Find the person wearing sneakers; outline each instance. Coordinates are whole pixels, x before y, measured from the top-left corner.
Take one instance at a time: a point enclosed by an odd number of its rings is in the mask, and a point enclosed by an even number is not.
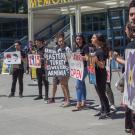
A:
[[[111,83],[112,72],[111,65],[112,56],[112,52],[113,51],[109,50],[109,54],[107,59],[106,62],[107,77],[106,88],[106,94],[110,103],[110,108],[112,111],[116,111],[117,110],[115,106],[114,99],[113,90],[112,92]]]
[[[77,34],[75,38],[75,41],[76,45],[74,49],[74,52],[80,53],[82,56],[83,61],[84,65],[83,78],[82,80],[77,79],[76,82],[76,89],[77,99],[77,103],[75,109],[71,110],[74,112],[74,111],[78,111],[85,107],[86,99],[86,88],[85,79],[88,73],[87,66],[87,62],[85,56],[86,55],[90,54],[89,53],[89,47],[90,46],[86,45],[84,37],[82,34]]]
[[[21,50],[21,42],[20,41],[16,41],[14,45],[15,45],[15,47],[16,51],[20,51],[21,53],[21,64],[14,64],[13,67],[12,79],[12,83],[11,92],[8,97],[14,97],[15,95],[15,91],[17,79],[18,79],[19,85],[19,97],[22,98],[23,96],[23,81],[24,67],[24,62],[26,59],[25,53],[22,51]]]
[[[35,99],[34,97],[34,100],[38,100],[43,99],[42,92],[42,81],[44,83],[45,87],[45,96],[44,100],[47,101],[48,99],[49,84],[48,80],[46,78],[45,66],[44,51],[45,47],[43,43],[43,40],[41,39],[37,39],[36,41],[37,51],[36,49],[38,55],[39,54],[41,57],[41,68],[37,68],[36,71],[38,84],[39,94]]]
[[[117,111],[114,101],[114,96],[111,86],[111,81],[112,73],[111,64],[112,56],[112,52],[110,49],[109,54],[109,56],[106,61],[106,67],[107,75],[106,90],[106,94],[108,98],[110,105],[110,109],[115,112],[116,111]],[[101,105],[100,105],[94,108],[98,109],[101,109]]]
[[[95,64],[96,81],[96,83],[95,88],[99,97],[101,105],[101,108],[99,113],[95,114],[95,116],[99,116],[99,119],[105,119],[110,117],[110,108],[108,99],[105,92],[106,92],[106,86],[107,74],[105,64],[106,64],[106,60],[108,56],[108,50],[106,46],[106,41],[104,37],[101,33],[96,33],[95,35],[94,33],[91,40],[93,45],[96,47],[95,52],[95,57],[94,55],[93,60]]]

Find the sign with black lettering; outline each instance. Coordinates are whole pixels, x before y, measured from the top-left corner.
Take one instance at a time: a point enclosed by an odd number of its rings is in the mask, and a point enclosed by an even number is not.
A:
[[[58,53],[54,52],[56,53],[48,53],[47,52],[46,57],[47,60],[46,67],[48,73],[48,77],[59,76],[67,76],[69,72],[69,68],[68,63],[66,59],[66,55],[63,53]]]

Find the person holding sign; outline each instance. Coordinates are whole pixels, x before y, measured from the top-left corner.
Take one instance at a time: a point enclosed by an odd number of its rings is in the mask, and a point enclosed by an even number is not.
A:
[[[37,54],[40,55],[41,61],[41,68],[37,68],[36,71],[36,72],[38,83],[39,95],[33,100],[38,100],[43,99],[42,94],[42,80],[45,86],[45,96],[44,100],[48,101],[46,100],[48,100],[48,96],[49,84],[48,80],[46,79],[45,66],[44,51],[44,47],[45,49],[42,39],[37,39],[36,42],[37,50]]]
[[[11,94],[10,92],[9,97],[14,97],[15,95],[15,91],[17,79],[18,79],[19,85],[19,97],[22,98],[23,96],[23,81],[24,67],[23,65],[25,60],[26,60],[25,54],[21,51],[21,42],[20,41],[16,41],[15,43],[15,47],[16,51],[20,51],[21,53],[21,64],[14,64],[13,66],[12,81]]]
[[[68,71],[66,76],[59,76],[58,78],[61,85],[61,89],[62,88],[65,100],[63,105],[61,106],[66,107],[68,107],[70,104],[70,94],[68,85],[69,77],[69,76]],[[58,40],[59,49],[56,51],[59,53],[65,53],[65,58],[66,68],[68,68],[69,67],[68,62],[66,55],[68,52],[68,54],[71,53],[71,49],[66,45],[65,46],[64,37],[60,35],[59,35],[57,40]]]
[[[104,119],[110,117],[110,111],[109,102],[105,92],[106,90],[106,84],[107,74],[105,66],[106,60],[108,56],[109,52],[108,54],[108,49],[106,47],[106,41],[104,37],[101,33],[98,33],[93,35],[91,40],[93,45],[96,47],[95,53],[95,57],[93,57],[93,58],[95,62],[96,81],[96,83],[95,87],[100,100],[101,105],[101,109],[100,112],[95,115],[95,116],[99,116],[99,119]]]
[[[127,23],[125,33],[126,31],[127,36],[131,41],[127,46],[126,50],[127,49],[135,49],[135,0],[131,0],[129,4],[129,23]],[[132,132],[132,135],[135,135],[135,115],[134,111],[130,108],[126,106],[125,119],[125,132],[130,133]],[[117,52],[112,53],[114,54],[115,60],[119,63],[123,65],[125,65],[125,60],[119,56]]]
[[[130,133],[131,133],[132,130],[134,133],[133,135],[135,135],[135,114],[134,115],[133,110],[126,105],[125,106],[125,111],[126,109],[125,114],[125,132]],[[127,46],[126,49],[135,49],[135,36],[133,34],[132,27],[133,23],[132,22],[128,22],[126,26],[125,33],[126,31],[127,37],[131,40],[130,42]],[[124,65],[123,72],[125,72],[125,61],[126,63],[125,59],[124,59],[116,52],[114,52],[113,55],[116,61],[120,64]],[[134,14],[134,22],[135,24],[135,2],[134,2],[130,4],[129,11],[129,17],[130,21],[133,21],[132,18],[132,14]],[[124,79],[126,78],[125,76]],[[133,10],[130,10],[131,9]]]
[[[88,73],[87,68],[87,62],[85,56],[86,55],[90,54],[89,53],[89,46],[85,44],[85,40],[83,35],[81,34],[77,34],[79,35],[76,35],[75,41],[76,45],[74,49],[74,52],[78,53],[82,55],[81,59],[85,62],[82,63],[84,63],[84,67],[83,76],[82,80],[77,79],[76,82],[76,89],[77,99],[77,103],[76,108],[71,111],[78,111],[84,107],[85,107],[86,97],[86,90],[85,79]]]

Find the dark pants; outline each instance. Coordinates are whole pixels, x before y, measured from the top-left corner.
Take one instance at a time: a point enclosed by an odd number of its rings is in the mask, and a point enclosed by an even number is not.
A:
[[[133,128],[132,117],[132,110],[128,108],[126,108],[125,117],[125,129],[132,129]]]
[[[19,86],[19,93],[20,95],[23,94],[23,78],[24,70],[22,69],[13,69],[12,80],[12,82],[11,93],[14,94],[16,89],[16,84],[18,78]]]
[[[101,78],[101,76],[96,79],[96,81],[97,85],[95,87],[101,103],[101,113],[109,113],[110,112],[110,108],[108,99],[105,92],[106,92],[106,74],[104,74],[104,76],[103,74]]]
[[[45,87],[45,98],[49,98],[48,97],[49,83],[47,79],[46,78],[45,74],[45,70],[41,68],[38,68],[36,71],[38,84],[39,92],[39,96],[42,96],[42,81],[44,83]]]

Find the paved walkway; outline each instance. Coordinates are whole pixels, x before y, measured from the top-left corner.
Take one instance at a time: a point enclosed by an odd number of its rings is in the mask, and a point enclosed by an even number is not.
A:
[[[121,99],[122,95],[113,87],[114,94],[118,111],[117,113],[112,115],[112,119],[102,120],[98,120],[98,118],[93,116],[97,111],[93,108],[98,105],[99,100],[97,95],[93,86],[89,84],[88,79],[87,80],[87,85],[88,103],[88,107],[84,110],[78,112],[74,112],[70,111],[75,107],[73,106],[66,108],[60,107],[62,98],[61,97],[63,96],[60,87],[58,87],[57,95],[58,99],[57,99],[55,104],[46,104],[44,100],[36,101],[32,100],[38,93],[37,86],[27,86],[32,83],[29,76],[25,74],[24,81],[24,97],[19,99],[18,94],[18,84],[17,86],[16,97],[12,98],[6,97],[9,95],[11,84],[11,76],[5,75],[0,75],[0,135],[127,135],[124,131],[124,111],[120,107]],[[75,99],[75,83],[74,79],[70,79],[69,85],[71,93],[72,98]],[[112,87],[114,84],[118,79],[118,75],[113,73],[113,78]],[[52,85],[50,85],[50,93],[51,91]],[[74,101],[73,104],[74,106]]]

